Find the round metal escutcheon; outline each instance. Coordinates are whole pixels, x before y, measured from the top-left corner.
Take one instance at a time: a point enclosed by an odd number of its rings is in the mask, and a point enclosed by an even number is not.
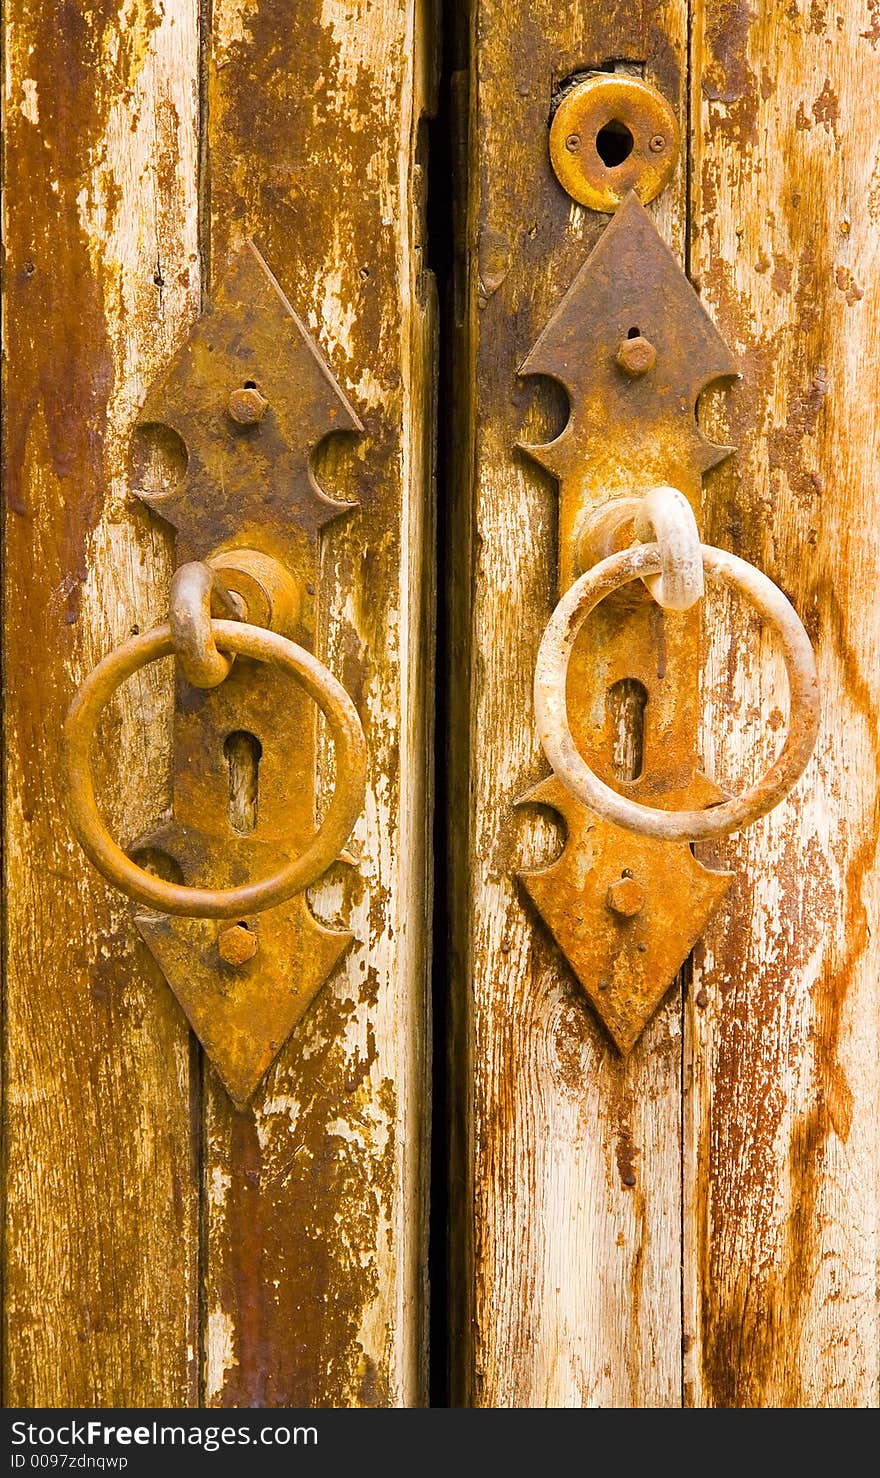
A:
[[[670,179],[678,156],[679,130],[672,106],[653,86],[636,77],[600,73],[577,84],[561,99],[550,128],[550,157],[558,181],[575,201],[596,211],[613,212],[632,189],[644,204],[655,198]]]

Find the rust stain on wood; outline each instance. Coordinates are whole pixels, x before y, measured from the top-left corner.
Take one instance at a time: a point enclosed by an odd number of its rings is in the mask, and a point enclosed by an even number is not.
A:
[[[877,1152],[876,927],[877,769],[873,544],[861,537],[865,478],[873,485],[875,435],[857,379],[876,358],[869,238],[859,199],[875,214],[877,166],[865,108],[872,48],[850,16],[834,22],[734,3],[699,3],[694,10],[693,276],[744,372],[726,423],[711,396],[700,411],[705,430],[744,448],[738,464],[715,473],[705,501],[708,539],[753,560],[790,594],[819,647],[830,708],[824,748],[796,804],[748,838],[703,851],[706,862],[740,869],[738,888],[698,955],[688,1005],[682,1098],[685,1178],[681,1395],[688,1404],[857,1404],[877,1401],[876,1296],[871,1268],[878,1209],[870,1165]],[[460,1331],[469,1351],[467,1398],[479,1404],[674,1401],[673,1355],[657,1340],[649,1363],[642,1343],[678,1260],[676,1164],[657,1147],[658,1134],[678,1146],[679,1123],[670,1104],[677,1050],[669,1016],[633,1069],[635,1124],[595,1053],[554,949],[539,949],[505,884],[511,867],[546,859],[556,840],[546,823],[507,822],[511,794],[528,783],[530,654],[552,594],[555,510],[552,486],[509,460],[517,416],[559,427],[548,396],[514,387],[510,367],[576,268],[595,226],[549,189],[540,145],[544,86],[614,57],[647,60],[675,96],[676,26],[670,15],[663,38],[629,5],[567,30],[532,6],[527,20],[501,4],[476,8],[470,250],[482,249],[481,290],[460,306],[460,375],[472,400],[460,418],[456,459],[467,469],[457,484],[456,525],[471,534],[452,579],[454,677],[461,683],[463,650],[469,653],[466,711],[471,735],[452,749],[473,801],[470,847],[461,851],[455,896],[463,959],[459,1030],[469,1127],[457,1125],[463,1188],[458,1220],[470,1259],[458,1284]],[[704,731],[711,770],[734,787],[747,758],[758,767],[777,744],[785,704],[772,654],[742,610],[716,609],[704,691]],[[602,1160],[609,1184],[642,1220],[627,1221],[612,1198],[601,1233],[571,1230],[580,1210],[571,1188]],[[592,1236],[599,1268],[627,1266],[615,1319],[591,1293],[594,1268],[578,1263],[578,1245]],[[563,1248],[581,1299],[575,1319],[557,1265]],[[492,41],[500,34],[516,36],[507,64]],[[665,228],[677,233],[674,195],[665,204]]]
[[[46,15],[17,0],[13,11],[8,185],[19,209],[9,240],[9,374],[16,384],[6,442],[10,514],[8,630],[36,632],[45,659],[35,672],[32,646],[10,644],[11,888],[18,915],[10,990],[7,1117],[17,1209],[8,1234],[8,1389],[14,1404],[130,1405],[198,1400],[201,1376],[211,1402],[271,1404],[416,1404],[424,1394],[425,947],[430,900],[427,855],[433,297],[423,262],[423,193],[415,157],[419,116],[431,103],[429,18],[418,3],[367,7],[214,4],[208,154],[199,179],[199,7],[194,0],[57,7]],[[168,597],[168,534],[130,500],[126,449],[138,402],[180,343],[199,303],[198,197],[212,213],[200,240],[217,262],[249,234],[257,237],[367,421],[364,451],[320,448],[313,461],[317,483],[362,505],[350,531],[312,549],[321,643],[364,715],[374,762],[370,806],[356,844],[357,870],[335,869],[313,894],[315,910],[354,927],[360,946],[267,1084],[253,1113],[236,1116],[209,1074],[202,1092],[183,1021],[110,893],[79,866],[61,826],[54,746],[73,684],[119,636],[154,623]],[[107,717],[103,786],[115,829],[135,835],[168,805],[169,693],[164,677],[149,675]],[[204,1116],[208,1328],[196,1328],[197,1200]],[[48,1221],[55,1278],[47,1307],[31,1286],[45,1266],[33,1249]],[[320,746],[322,788],[332,783],[332,764]],[[72,1240],[83,1224],[96,1229],[85,1246]]]
[[[149,608],[153,591],[134,574],[141,561],[165,552],[142,523],[119,524],[123,449],[140,362],[155,365],[192,303],[185,251],[193,213],[195,118],[187,114],[188,70],[195,71],[195,14],[191,5],[121,7],[109,0],[44,8],[21,1],[8,8],[5,184],[11,206],[7,238],[4,465],[8,501],[5,606],[6,657],[8,961],[4,1074],[8,1218],[6,1229],[5,1375],[7,1404],[91,1406],[186,1402],[196,1390],[195,1171],[190,1146],[188,1037],[175,1006],[164,1000],[106,888],[77,864],[64,826],[58,753],[61,721],[77,675]],[[102,764],[104,791],[114,812],[136,814],[143,790],[155,794],[158,782],[137,776],[144,756],[131,706],[124,703],[113,719],[113,762]],[[153,281],[156,207],[179,244],[181,275],[160,310]],[[157,99],[160,93],[179,111],[173,128]]]
[[[314,463],[318,483],[333,497],[358,503],[343,525],[324,532],[315,566],[320,654],[350,690],[364,724],[371,765],[367,809],[353,840],[358,872],[332,879],[316,896],[356,934],[353,949],[300,1023],[247,1114],[238,1116],[207,1079],[208,1181],[217,1191],[208,1214],[208,1401],[214,1404],[307,1405],[418,1404],[425,1398],[421,1322],[423,1305],[424,953],[427,931],[414,923],[428,906],[424,741],[429,712],[423,624],[431,595],[422,572],[430,498],[426,432],[430,424],[432,309],[417,243],[421,230],[415,151],[418,117],[431,102],[424,64],[428,20],[420,5],[291,7],[276,0],[250,8],[215,2],[209,101],[211,259],[217,264],[247,236],[254,237],[357,410],[365,431],[356,446],[325,446]]]
[[[878,1079],[875,1034],[877,995],[878,695],[876,681],[876,549],[860,537],[865,479],[875,482],[876,430],[852,405],[865,395],[864,365],[876,363],[876,277],[869,272],[872,228],[857,206],[874,169],[872,126],[865,101],[876,86],[876,63],[850,15],[827,31],[796,11],[734,14],[730,6],[707,4],[698,8],[693,54],[742,81],[729,95],[702,99],[697,140],[695,269],[716,320],[744,360],[744,380],[730,398],[731,436],[743,446],[739,470],[717,473],[707,502],[716,543],[730,536],[793,597],[818,648],[828,708],[824,736],[797,808],[716,853],[743,872],[725,920],[709,933],[695,978],[712,1005],[688,1021],[695,1087],[686,1150],[686,1319],[696,1338],[688,1356],[694,1403],[724,1406],[860,1406],[879,1399],[874,1262],[878,1211],[875,1180]],[[779,699],[767,654],[736,612],[718,611],[706,691],[723,773],[735,775],[752,746],[772,744]],[[756,91],[753,79],[772,67],[776,86]],[[752,124],[741,129],[740,99],[751,96]],[[782,278],[761,268],[781,263]]]

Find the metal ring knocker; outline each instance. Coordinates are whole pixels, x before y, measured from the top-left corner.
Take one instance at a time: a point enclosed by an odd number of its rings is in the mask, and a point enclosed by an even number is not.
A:
[[[104,659],[89,675],[75,697],[64,726],[64,750],[68,779],[68,806],[72,827],[86,854],[103,875],[126,895],[166,914],[224,920],[262,911],[284,902],[313,884],[337,857],[347,841],[365,800],[367,745],[353,701],[332,673],[311,653],[277,632],[241,622],[210,619],[208,628],[196,621],[197,649],[207,636],[227,670],[234,655],[272,664],[289,672],[325,714],[335,749],[337,782],[325,819],[307,849],[268,877],[233,888],[216,890],[174,884],[146,871],[130,859],[112,838],[97,809],[91,765],[91,748],[100,714],[116,687],[145,665],[178,652],[172,622],[129,640]]]
[[[644,501],[643,520],[637,524],[637,532],[651,526],[663,542],[640,545],[610,555],[578,578],[560,600],[542,636],[535,670],[534,700],[540,743],[557,777],[580,802],[606,820],[654,838],[697,842],[726,835],[754,822],[775,807],[798,781],[814,749],[819,723],[819,695],[815,661],[808,635],[789,601],[772,581],[749,563],[715,547],[700,544],[691,510],[683,514],[684,496],[674,489],[656,489]],[[597,776],[575,746],[567,718],[566,685],[569,662],[576,638],[589,614],[604,597],[626,583],[641,578],[672,608],[681,610],[695,601],[693,570],[697,550],[703,573],[745,596],[779,636],[790,685],[790,714],[787,738],[780,755],[761,780],[738,797],[704,810],[665,811],[636,802],[612,789]],[[678,575],[666,535],[671,527],[676,531],[681,562]]]

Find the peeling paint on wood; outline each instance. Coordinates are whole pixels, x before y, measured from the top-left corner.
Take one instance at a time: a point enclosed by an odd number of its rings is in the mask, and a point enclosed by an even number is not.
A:
[[[83,862],[65,824],[59,752],[61,722],[77,681],[112,644],[155,621],[167,587],[166,537],[131,500],[126,473],[127,441],[140,395],[183,333],[198,301],[196,162],[198,130],[192,81],[197,71],[197,14],[192,0],[122,6],[115,0],[47,7],[21,0],[8,8],[6,123],[6,296],[4,469],[6,490],[5,721],[7,752],[6,869],[8,939],[4,1062],[7,1220],[5,1238],[5,1403],[13,1406],[181,1404],[197,1395],[196,1170],[190,1133],[191,1055],[184,1020],[131,928],[124,905]],[[166,803],[164,673],[151,674],[124,696],[106,725],[112,762],[101,765],[101,790],[114,823],[134,832]]]
[[[735,550],[763,568],[794,599],[817,649],[826,714],[817,753],[791,802],[711,855],[736,871],[738,882],[698,956],[694,976],[706,1009],[688,1015],[688,1118],[685,1141],[687,1400],[714,1406],[872,1406],[880,1399],[880,1328],[876,1276],[880,1231],[880,1102],[878,910],[880,623],[876,529],[880,464],[875,412],[878,388],[878,237],[870,197],[878,160],[874,108],[880,69],[864,6],[731,7],[706,1],[695,8],[693,39],[696,139],[692,195],[694,267],[706,304],[742,364],[743,380],[730,395],[727,418],[716,408],[712,431],[742,448],[735,464],[712,475],[706,505],[709,540]],[[774,656],[741,609],[718,603],[705,678],[704,717],[711,771],[733,789],[774,751],[787,696]]]
[[[16,0],[10,7],[7,174],[8,418],[6,427],[10,965],[7,1003],[7,1400],[12,1404],[418,1405],[424,1398],[426,1057],[432,467],[434,312],[431,282],[422,264],[422,193],[414,154],[420,113],[430,105],[429,20],[418,3],[322,4],[214,0],[205,157],[200,160],[199,6],[192,0],[38,7]],[[368,804],[353,845],[355,867],[336,866],[311,896],[316,913],[352,926],[358,944],[302,1024],[251,1110],[238,1115],[192,1048],[181,1013],[135,934],[126,905],[87,867],[67,831],[57,781],[60,724],[76,683],[123,636],[156,623],[169,596],[169,533],[130,496],[127,444],[141,398],[186,335],[205,287],[198,245],[217,263],[252,233],[365,418],[364,448],[329,446],[315,458],[318,483],[360,505],[346,528],[326,535],[320,550],[319,651],[354,696],[368,733],[372,766]],[[126,690],[110,719],[101,789],[114,830],[130,837],[154,823],[169,802],[170,671],[150,669]],[[321,740],[322,794],[332,787],[332,757]]]
[[[530,705],[533,655],[554,599],[557,491],[514,455],[514,441],[546,441],[566,419],[554,393],[522,389],[515,369],[603,225],[555,190],[546,160],[546,120],[552,86],[595,65],[642,63],[680,109],[686,26],[684,9],[621,4],[583,16],[486,0],[475,7],[468,259],[458,378],[471,400],[459,409],[457,540],[451,599],[455,683],[471,662],[458,722],[471,724],[469,742],[454,738],[452,796],[469,810],[469,837],[456,839],[457,1171],[457,1348],[466,1350],[458,1398],[479,1405],[871,1406],[878,1401],[878,1182],[877,674],[880,668],[874,492],[879,480],[876,428],[878,160],[871,99],[877,94],[877,48],[867,9],[700,2],[691,9],[692,150],[689,230],[694,280],[744,372],[727,412],[718,393],[702,409],[707,435],[742,448],[738,460],[713,474],[705,496],[707,540],[751,559],[790,594],[817,645],[827,713],[824,742],[793,798],[743,837],[699,853],[710,865],[733,868],[739,882],[697,955],[685,1003],[684,1080],[677,996],[624,1070],[613,1058],[554,950],[512,886],[512,873],[559,845],[546,821],[528,832],[511,818],[514,798],[541,774]],[[747,612],[711,600],[713,635],[703,686],[704,769],[735,792],[775,754],[787,704],[780,664]],[[672,245],[683,243],[684,202],[678,185],[659,200]]]
[[[318,480],[331,497],[357,497],[358,509],[323,534],[318,602],[319,653],[350,691],[362,717],[370,758],[369,795],[350,848],[359,857],[356,871],[340,867],[314,894],[315,908],[348,923],[356,942],[297,1028],[248,1113],[236,1114],[209,1072],[206,1082],[207,1167],[225,1188],[207,1218],[210,1400],[225,1405],[416,1405],[424,1402],[424,1204],[426,945],[428,934],[426,746],[430,711],[425,620],[431,597],[424,566],[430,541],[429,449],[434,309],[419,257],[420,203],[414,181],[416,129],[428,100],[420,56],[430,40],[419,5],[289,6],[273,0],[251,7],[215,0],[209,99],[212,262],[219,262],[251,234],[315,337],[365,425],[362,438],[328,443]]]
[[[607,220],[572,204],[551,175],[546,134],[553,88],[568,77],[616,58],[645,64],[645,72],[679,111],[683,100],[686,23],[685,6],[558,7],[484,0],[474,8],[468,248],[484,289],[472,280],[464,307],[468,326],[457,382],[470,384],[471,406],[460,405],[456,466],[475,469],[471,486],[465,474],[451,522],[453,671],[453,803],[469,809],[469,836],[461,813],[456,820],[457,918],[458,1112],[468,1119],[457,1148],[457,1236],[470,1249],[457,1270],[456,1399],[480,1406],[664,1405],[680,1399],[680,1319],[679,1258],[680,1003],[673,993],[626,1063],[609,1043],[514,875],[553,855],[547,825],[526,819],[515,803],[545,772],[533,720],[532,681],[538,642],[556,601],[557,487],[514,447],[548,441],[566,419],[553,394],[517,379],[517,370],[580,268]],[[681,254],[684,228],[684,171],[680,164],[674,183],[652,210],[665,238]],[[471,735],[467,753],[456,734],[467,724]]]
[[[474,0],[470,143],[458,132],[455,488],[449,510],[453,1022],[453,1360],[457,1400],[480,1406],[871,1406],[879,1400],[880,1107],[877,883],[880,636],[876,524],[880,164],[873,113],[880,53],[878,4],[762,6],[707,0],[684,1],[581,7]],[[5,386],[7,851],[5,1393],[6,1405],[416,1405],[424,1400],[427,857],[433,298],[424,270],[419,117],[431,104],[428,0],[214,0],[204,172],[199,168],[199,7],[195,0],[96,0],[48,7],[10,0],[6,60]],[[685,161],[651,212],[691,275],[744,370],[740,386],[703,406],[706,433],[741,450],[706,488],[707,538],[756,562],[792,596],[818,647],[826,710],[823,741],[796,798],[748,833],[700,854],[738,876],[725,911],[698,951],[684,1002],[674,991],[626,1064],[617,1059],[514,877],[549,857],[560,838],[552,815],[527,817],[514,802],[544,772],[531,715],[533,657],[555,598],[557,489],[513,444],[545,440],[566,414],[552,385],[526,386],[515,371],[605,224],[563,195],[546,159],[550,98],[564,78],[614,61],[655,81],[682,116],[691,44],[691,220],[686,219]],[[351,867],[337,866],[311,895],[318,916],[355,930],[357,944],[304,1019],[251,1109],[238,1115],[193,1051],[181,1013],[133,931],[127,908],[83,863],[61,818],[59,726],[76,683],[112,644],[160,619],[170,578],[168,532],[130,496],[127,443],[141,397],[189,330],[203,288],[198,242],[216,265],[249,235],[254,235],[366,424],[361,442],[326,446],[315,461],[319,483],[359,508],[320,545],[319,653],[354,695],[368,733],[373,769]],[[733,789],[759,770],[777,742],[787,700],[777,659],[744,610],[714,601],[704,684],[704,768]],[[101,788],[113,826],[132,836],[169,803],[170,673],[151,668],[108,716]],[[320,747],[322,791],[332,786],[332,757]]]

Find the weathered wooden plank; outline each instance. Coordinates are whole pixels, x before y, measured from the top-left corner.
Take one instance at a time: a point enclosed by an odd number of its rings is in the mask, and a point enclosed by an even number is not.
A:
[[[695,8],[693,40],[695,148],[692,190],[695,273],[714,319],[742,361],[743,379],[715,417],[720,437],[740,447],[737,461],[713,476],[706,500],[709,539],[759,564],[791,596],[817,645],[825,713],[818,752],[794,797],[763,822],[715,852],[738,876],[727,908],[708,935],[696,969],[688,1030],[692,1080],[686,1140],[685,1305],[689,1401],[716,1406],[863,1406],[877,1402],[879,1349],[876,1275],[880,1229],[880,1102],[878,914],[878,690],[880,686],[877,513],[878,247],[880,176],[874,102],[880,82],[880,36],[875,5],[735,7],[703,0]],[[785,681],[741,607],[718,606],[704,692],[710,770],[732,787],[756,772],[778,743]]]
[[[110,0],[49,6],[14,0],[7,9],[5,453],[6,528],[5,667],[7,761],[6,860],[8,959],[5,1026],[7,1217],[5,1240],[5,1401],[12,1406],[185,1404],[197,1396],[196,1171],[191,1134],[191,1051],[183,1017],[136,937],[127,904],[94,873],[72,840],[65,821],[59,754],[60,725],[76,684],[104,653],[134,629],[155,623],[167,594],[167,549],[163,534],[128,492],[127,439],[143,388],[167,360],[198,305],[197,196],[198,25],[194,0],[133,7]],[[168,675],[151,671],[125,696],[108,723],[100,786],[114,827],[129,839],[152,820],[167,800],[167,729],[161,713]]]
[[[314,907],[354,929],[355,944],[299,1025],[248,1113],[236,1114],[209,1074],[206,1081],[207,1171],[207,1402],[220,1405],[416,1405],[424,1400],[426,1040],[426,971],[430,910],[427,859],[427,754],[431,675],[424,621],[430,609],[430,436],[434,355],[431,287],[422,263],[422,180],[416,157],[419,117],[426,103],[428,28],[420,3],[240,5],[240,0],[215,0],[209,93],[210,237],[214,265],[252,234],[364,422],[364,437],[322,459],[319,479],[334,496],[358,499],[358,509],[325,532],[316,582],[320,654],[351,691],[362,716],[370,754],[368,801],[352,845],[359,865],[315,890]]]
[[[456,1238],[466,1260],[453,1274],[458,1299],[456,1353],[465,1352],[456,1397],[462,1403],[489,1406],[666,1405],[680,1400],[680,998],[674,992],[628,1061],[622,1062],[597,1025],[575,980],[516,884],[515,872],[552,852],[553,831],[513,807],[546,769],[536,740],[531,683],[538,643],[556,599],[557,487],[514,450],[516,441],[544,441],[563,418],[547,387],[518,381],[516,371],[608,220],[575,206],[551,177],[546,126],[553,90],[566,76],[617,62],[643,71],[682,112],[686,66],[685,5],[590,7],[484,1],[474,7],[469,165],[468,278],[461,313],[464,345],[454,380],[471,394],[460,410],[454,459],[461,476],[450,526],[451,609],[452,795],[463,810],[453,842],[455,983],[459,1066],[455,1091],[465,1123],[455,1129]],[[684,234],[684,167],[655,210],[662,230],[681,254]]]

